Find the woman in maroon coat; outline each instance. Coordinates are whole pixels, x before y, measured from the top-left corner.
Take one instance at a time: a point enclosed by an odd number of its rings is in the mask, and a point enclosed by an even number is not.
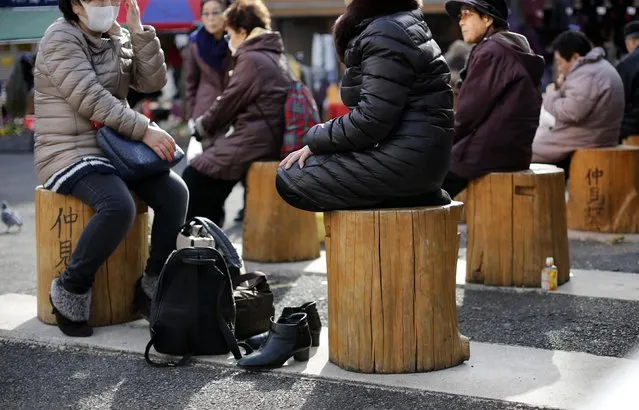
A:
[[[234,58],[233,68],[229,75],[228,83],[212,105],[195,120],[196,137],[200,138],[204,147],[203,153],[194,159],[183,173],[183,178],[189,188],[190,198],[187,218],[194,216],[205,216],[222,227],[224,220],[224,203],[236,183],[244,177],[253,161],[279,160],[279,151],[285,122],[284,111],[287,95],[292,81],[287,69],[283,43],[280,34],[270,30],[270,14],[261,0],[236,0],[224,13],[228,36],[228,46]]]
[[[534,53],[525,37],[508,31],[508,9],[504,0],[453,0],[446,3],[447,13],[452,17],[458,19],[464,40],[470,44],[476,44],[469,57],[466,68],[460,73],[463,82],[460,90],[455,113],[455,131],[451,165],[442,187],[453,197],[463,190],[471,180],[493,172],[508,172],[529,169],[532,155],[532,142],[538,125],[542,100],[539,88],[544,66],[544,59]]]

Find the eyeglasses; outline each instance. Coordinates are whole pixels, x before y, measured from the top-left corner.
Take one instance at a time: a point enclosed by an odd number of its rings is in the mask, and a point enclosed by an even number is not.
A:
[[[204,18],[220,16],[224,13],[221,11],[217,11],[215,12],[205,12],[201,14],[201,17]]]
[[[103,6],[120,6],[123,1],[124,0],[84,0],[85,3],[93,5],[98,4],[96,5]]]

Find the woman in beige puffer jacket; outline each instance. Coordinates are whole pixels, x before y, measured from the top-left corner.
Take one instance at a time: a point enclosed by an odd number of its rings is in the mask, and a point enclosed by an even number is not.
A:
[[[160,44],[153,27],[142,27],[137,0],[124,0],[127,10],[127,24],[131,32],[120,27],[115,21],[121,0],[94,0],[89,4],[79,0],[59,0],[59,6],[64,16],[50,25],[41,41],[35,64],[35,107],[36,119],[35,167],[41,183],[49,190],[78,198],[96,211],[79,238],[66,266],[52,284],[50,296],[58,326],[68,336],[89,336],[93,331],[88,325],[92,286],[95,274],[125,236],[135,218],[135,205],[129,190],[134,192],[154,210],[155,216],[152,233],[150,254],[144,274],[136,283],[136,307],[144,315],[148,315],[149,303],[165,260],[175,248],[176,235],[184,222],[188,203],[188,190],[179,176],[170,171],[131,183],[122,180],[99,147],[96,138],[97,127],[104,125],[109,126],[122,135],[146,143],[164,160],[172,159],[175,152],[175,140],[158,127],[149,124],[149,120],[129,107],[125,99],[130,87],[140,92],[159,91],[166,84],[166,68]]]

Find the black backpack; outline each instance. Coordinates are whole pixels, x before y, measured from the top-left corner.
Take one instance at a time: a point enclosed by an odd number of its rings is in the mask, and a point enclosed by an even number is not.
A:
[[[190,247],[174,251],[169,257],[160,275],[157,291],[151,307],[150,324],[151,339],[147,345],[145,352],[145,359],[149,364],[160,367],[184,365],[193,355],[214,355],[225,354],[231,351],[237,360],[242,357],[234,332],[236,313],[231,275],[222,254],[212,247]],[[151,346],[158,352],[171,355],[181,355],[184,357],[177,363],[155,363],[148,357]],[[248,355],[251,351],[249,346],[242,343]]]

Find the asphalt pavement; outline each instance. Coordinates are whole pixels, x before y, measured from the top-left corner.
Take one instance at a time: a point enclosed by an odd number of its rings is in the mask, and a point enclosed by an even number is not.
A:
[[[353,409],[420,409],[447,410],[540,409],[538,407],[487,399],[447,394],[385,388],[352,383],[330,381],[271,373],[248,372],[234,368],[199,364],[180,368],[154,368],[147,365],[141,357],[127,354],[69,348],[63,350],[45,345],[16,343],[0,339],[0,408],[5,409],[137,409],[307,409],[312,410],[348,408]]]

